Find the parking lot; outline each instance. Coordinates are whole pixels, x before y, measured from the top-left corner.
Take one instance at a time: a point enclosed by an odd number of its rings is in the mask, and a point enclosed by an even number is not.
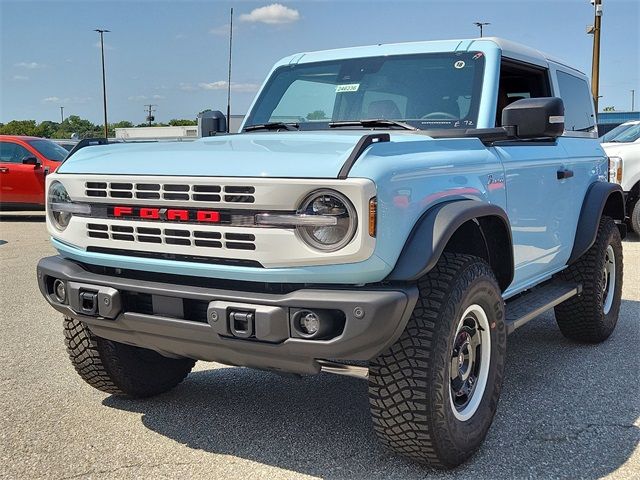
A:
[[[40,257],[52,254],[41,213],[25,215],[2,214],[0,225],[0,366],[0,478],[216,478],[401,478],[637,478],[640,471],[640,242],[636,236],[624,241],[625,275],[622,309],[618,326],[612,337],[602,345],[579,345],[562,338],[551,313],[525,326],[510,337],[504,389],[496,419],[481,452],[464,467],[446,473],[429,470],[394,456],[379,447],[369,420],[366,382],[328,375],[294,379],[264,372],[200,363],[186,381],[169,393],[144,401],[123,400],[91,389],[76,375],[66,357],[59,317],[39,294],[35,279],[35,264]]]

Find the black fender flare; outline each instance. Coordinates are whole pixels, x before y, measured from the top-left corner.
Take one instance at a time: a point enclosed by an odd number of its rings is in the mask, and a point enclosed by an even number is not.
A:
[[[567,264],[572,264],[588,251],[591,246],[595,243],[600,220],[603,214],[623,222],[625,218],[625,207],[624,194],[621,186],[615,183],[603,182],[594,182],[588,189],[585,195],[579,216],[573,248]],[[623,239],[626,232],[624,223],[619,225]]]
[[[442,254],[447,244],[454,234],[462,225],[471,220],[480,220],[484,217],[491,217],[498,218],[502,223],[508,238],[509,248],[504,252],[500,252],[500,256],[508,263],[509,278],[505,278],[501,283],[504,290],[513,280],[514,267],[513,250],[510,223],[506,212],[499,206],[475,200],[458,200],[437,204],[426,211],[418,220],[414,226],[392,271],[385,280],[392,281],[414,281],[421,277],[428,272],[435,266]]]

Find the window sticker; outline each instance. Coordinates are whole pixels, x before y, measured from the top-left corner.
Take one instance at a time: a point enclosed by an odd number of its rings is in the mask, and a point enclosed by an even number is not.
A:
[[[358,91],[360,84],[345,84],[341,85],[337,85],[336,88],[335,92],[337,93],[356,92]]]
[[[476,60],[482,57],[483,57],[483,53],[481,52],[476,53],[473,57],[473,60]]]
[[[455,62],[454,66],[456,69],[460,69],[464,68],[465,64],[465,62],[461,60]]]

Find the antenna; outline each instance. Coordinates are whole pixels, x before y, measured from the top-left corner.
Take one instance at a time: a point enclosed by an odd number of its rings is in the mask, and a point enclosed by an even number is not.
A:
[[[231,88],[231,82],[232,60],[232,49],[233,27],[233,7],[230,10],[230,24],[229,47],[228,75],[227,96],[227,133],[231,132],[230,131],[230,117],[231,115],[230,110]]]

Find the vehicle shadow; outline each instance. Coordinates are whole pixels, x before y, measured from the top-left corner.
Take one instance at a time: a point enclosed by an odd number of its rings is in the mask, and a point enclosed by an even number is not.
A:
[[[0,211],[0,222],[45,222],[45,212],[40,212],[16,213],[9,213],[4,211]]]
[[[552,314],[548,314],[522,328],[510,337],[503,392],[497,416],[483,447],[471,461],[455,470],[453,474],[482,478],[598,478],[614,471],[627,461],[640,442],[640,399],[636,374],[640,369],[637,347],[640,337],[637,321],[640,315],[640,302],[624,300],[618,327],[610,339],[599,345],[576,344],[561,336]],[[238,457],[304,474],[328,478],[408,479],[413,478],[451,478],[451,472],[441,472],[407,461],[384,450],[377,442],[369,419],[366,382],[324,374],[315,377],[293,378],[241,368],[221,368],[194,372],[174,391],[146,401],[134,401],[111,396],[102,401],[107,407],[142,413],[142,423],[149,429],[194,449]]]

